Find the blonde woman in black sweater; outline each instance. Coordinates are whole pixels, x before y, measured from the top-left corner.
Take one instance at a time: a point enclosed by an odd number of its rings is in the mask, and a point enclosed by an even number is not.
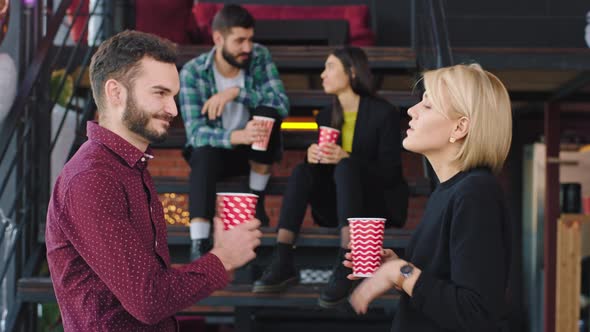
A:
[[[406,149],[426,156],[441,182],[429,199],[424,215],[407,248],[403,260],[390,250],[384,252],[384,263],[374,276],[363,281],[348,299],[357,313],[364,313],[372,300],[389,289],[397,288],[401,294],[400,305],[393,322],[392,331],[498,331],[506,305],[505,300],[510,262],[511,243],[509,217],[500,184],[494,174],[500,171],[510,149],[512,129],[511,107],[508,93],[499,79],[476,64],[455,66],[428,72],[424,75],[425,92],[421,102],[408,110],[411,120],[403,145]],[[344,265],[351,266],[351,256],[347,255]]]

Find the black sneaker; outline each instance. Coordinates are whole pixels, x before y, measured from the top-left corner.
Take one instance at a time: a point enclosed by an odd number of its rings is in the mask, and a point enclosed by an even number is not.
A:
[[[299,283],[299,274],[294,266],[292,257],[293,255],[293,250],[292,245],[282,244],[279,243],[275,249],[274,256],[270,265],[265,270],[261,278],[254,283],[252,292],[257,293],[277,293],[282,292],[289,287]]]
[[[212,244],[210,239],[199,239],[195,240],[191,240],[191,244],[190,259],[192,261],[198,259],[207,253],[212,249]]]
[[[319,306],[325,308],[334,308],[339,307],[347,303],[348,297],[354,285],[354,281],[347,279],[347,276],[352,273],[352,269],[345,267],[342,263],[345,254],[348,251],[341,248],[338,257],[339,259],[333,270],[327,285],[323,288],[318,301]]]

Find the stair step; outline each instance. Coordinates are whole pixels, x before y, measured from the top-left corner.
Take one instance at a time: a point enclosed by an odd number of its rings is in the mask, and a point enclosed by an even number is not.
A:
[[[333,51],[333,46],[274,46],[272,45],[268,47],[274,61],[280,72],[299,72],[308,70],[317,71],[323,70],[327,56]],[[412,48],[387,47],[380,46],[364,47],[363,48],[367,55],[372,70],[380,73],[387,72],[408,72],[416,69],[416,54]],[[178,45],[178,55],[177,66],[181,67],[188,61],[199,55],[210,51],[212,46],[202,45]]]
[[[331,270],[333,263],[340,246],[340,237],[338,228],[312,227],[303,227],[296,242],[297,252],[295,263],[299,269],[324,270]],[[263,269],[270,263],[276,243],[276,229],[272,227],[261,227],[262,235],[261,244],[256,250],[257,258],[235,272],[234,282],[242,284],[251,283],[259,278]],[[185,264],[190,261],[189,256],[191,242],[188,227],[183,225],[167,225],[167,240],[172,264]],[[383,247],[393,249],[402,256],[413,234],[413,230],[387,228],[384,235]],[[45,242],[45,223],[40,225],[38,240],[41,243]],[[35,297],[35,301],[43,302],[48,299],[43,298],[46,294],[39,292],[40,299]],[[34,292],[29,296],[34,296]]]
[[[338,248],[340,245],[340,236],[337,228],[317,227],[311,227],[307,228],[302,228],[296,243],[296,247],[309,247],[316,248],[325,247]],[[412,234],[411,230],[389,228],[385,230],[384,247],[389,248],[405,248],[409,242]],[[190,246],[189,227],[181,225],[167,225],[168,244],[172,246]],[[273,227],[262,227],[261,230],[263,234],[261,241],[261,247],[273,247],[276,243],[276,229]]]
[[[290,102],[291,107],[306,108],[321,108],[327,105],[331,105],[333,101],[334,96],[326,94],[323,90],[288,90],[286,92]],[[393,105],[405,108],[411,107],[420,101],[420,96],[411,91],[401,91],[381,90],[376,93]]]
[[[167,193],[188,194],[189,190],[189,183],[187,178],[169,177],[154,177],[153,179],[158,193]],[[247,189],[248,177],[246,176],[238,176],[225,179],[217,183],[216,192],[242,192]],[[271,177],[267,186],[266,193],[269,195],[282,195],[287,185],[287,177]]]
[[[305,150],[313,143],[317,141],[317,131],[313,130],[312,131],[306,130],[282,130],[283,138],[283,144],[284,150]],[[184,147],[186,143],[186,138],[185,129],[180,127],[171,127],[168,131],[168,136],[165,141],[158,143],[151,144],[152,148],[165,149],[180,149]]]
[[[154,177],[154,181],[156,188],[159,193],[179,193],[187,194],[189,189],[188,178],[168,177]],[[240,192],[245,190],[247,180],[247,176],[239,176],[237,177],[232,177],[219,182],[216,187],[217,192]],[[413,180],[408,180],[409,184],[410,196],[414,197],[427,196],[431,193],[430,184],[427,178],[420,178]],[[267,186],[267,194],[272,195],[282,195],[286,188],[288,181],[288,177],[271,177]]]
[[[198,302],[198,304],[182,311],[182,312],[193,313],[197,312],[205,306],[225,308],[220,312],[227,312],[229,307],[268,307],[272,308],[285,307],[317,307],[317,300],[323,285],[297,285],[280,294],[263,294],[251,292],[252,285],[246,284],[230,284],[225,289],[213,292],[211,296]],[[17,296],[19,300],[25,303],[52,303],[56,302],[55,294],[53,288],[51,279],[47,277],[20,278],[17,287]],[[372,307],[387,308],[394,308],[399,300],[399,293],[394,291],[390,291],[372,302]]]
[[[313,248],[320,247],[338,248],[340,244],[340,236],[337,228],[317,227],[304,227],[301,230],[296,243],[297,247],[309,247]],[[405,248],[409,242],[413,232],[412,230],[390,228],[385,230],[384,243],[384,247],[389,248]],[[190,246],[189,227],[182,225],[167,225],[167,237],[169,246]],[[261,241],[261,247],[271,247],[275,245],[276,241],[276,229],[273,227],[260,227],[263,234]],[[41,223],[39,228],[38,239],[39,243],[45,243],[45,223]]]

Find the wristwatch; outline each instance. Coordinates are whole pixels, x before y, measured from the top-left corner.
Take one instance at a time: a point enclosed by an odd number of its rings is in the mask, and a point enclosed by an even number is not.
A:
[[[400,276],[397,281],[395,285],[395,289],[401,290],[403,285],[404,281],[412,276],[414,269],[414,265],[410,264],[412,263],[407,262],[407,263],[401,266],[400,269]]]
[[[412,275],[414,268],[414,267],[411,263],[407,263],[400,268],[401,277],[402,275],[404,279],[408,279]]]

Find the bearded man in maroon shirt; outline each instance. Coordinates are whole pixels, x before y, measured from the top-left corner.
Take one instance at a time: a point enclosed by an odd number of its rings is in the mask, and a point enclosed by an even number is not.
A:
[[[225,287],[228,282],[228,271],[240,267],[255,257],[254,250],[260,243],[259,221],[255,219],[228,231],[216,220],[213,249],[208,254],[180,268],[171,268],[163,210],[147,167],[149,160],[154,158],[148,144],[165,139],[170,123],[177,113],[174,97],[179,91],[179,78],[176,66],[176,52],[173,44],[150,34],[126,30],[104,42],[93,56],[90,67],[92,90],[98,109],[99,121],[87,123],[88,140],[65,166],[57,180],[48,209],[46,235],[47,257],[54,288],[62,316],[64,331],[176,331],[178,327],[173,315],[217,290]]]

